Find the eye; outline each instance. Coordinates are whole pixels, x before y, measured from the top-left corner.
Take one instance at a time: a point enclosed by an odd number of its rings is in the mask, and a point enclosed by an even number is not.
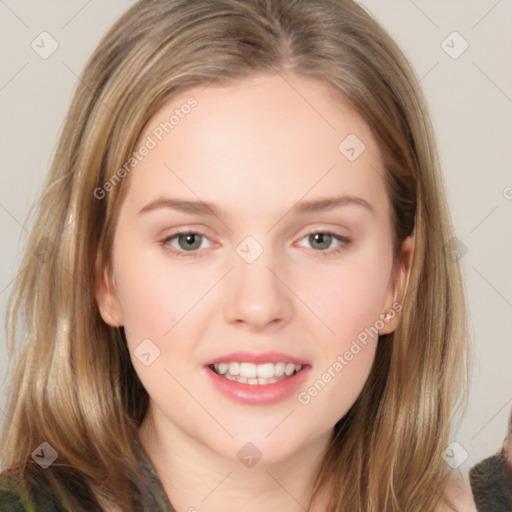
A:
[[[316,245],[317,252],[320,252],[326,255],[336,254],[340,252],[350,245],[352,241],[348,237],[329,231],[314,231],[302,238],[307,238],[308,242],[312,245],[314,250]],[[341,243],[333,249],[327,250],[331,245],[334,240]]]
[[[199,249],[204,249],[201,242],[208,238],[202,233],[189,230],[182,230],[168,236],[159,242],[162,247],[167,251],[181,257],[195,257],[200,255]],[[302,239],[307,238],[309,242],[316,251],[326,256],[340,253],[353,242],[348,237],[329,231],[316,231],[305,235]],[[329,249],[334,241],[338,241],[339,245],[331,249]],[[174,240],[177,245],[173,244]]]
[[[201,245],[201,241],[206,239],[205,235],[196,231],[185,230],[169,235],[159,243],[168,251],[179,256],[192,257],[199,255],[198,249],[202,248]],[[179,248],[174,248],[175,246],[171,243],[175,238]]]

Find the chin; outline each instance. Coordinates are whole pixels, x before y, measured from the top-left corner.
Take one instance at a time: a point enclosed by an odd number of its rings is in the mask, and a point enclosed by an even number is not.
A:
[[[249,467],[256,464],[260,466],[275,464],[286,461],[295,455],[303,452],[305,447],[311,443],[311,434],[302,433],[294,426],[290,424],[278,426],[280,422],[274,422],[269,429],[267,424],[261,428],[240,428],[237,432],[231,431],[234,437],[222,446],[211,446],[211,448],[224,458],[239,462]]]

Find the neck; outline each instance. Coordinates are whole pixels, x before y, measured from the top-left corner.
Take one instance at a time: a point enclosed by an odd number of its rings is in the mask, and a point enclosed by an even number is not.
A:
[[[239,512],[241,502],[245,512],[261,512],[261,510],[280,510],[280,512],[317,512],[324,511],[327,497],[325,490],[319,493],[312,502],[311,495],[315,478],[320,468],[322,459],[331,437],[331,432],[303,447],[300,451],[285,459],[278,462],[267,463],[262,459],[251,467],[246,467],[236,459],[227,459],[219,455],[199,441],[192,438],[173,424],[166,424],[164,428],[159,427],[149,412],[139,431],[139,438],[156,469],[163,487],[176,512],[201,512],[206,509],[210,512]]]

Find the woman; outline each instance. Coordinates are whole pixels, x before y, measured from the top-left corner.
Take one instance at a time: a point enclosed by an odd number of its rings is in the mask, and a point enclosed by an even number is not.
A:
[[[453,496],[442,454],[448,444],[454,407],[466,396],[467,348],[465,309],[457,259],[451,255],[452,234],[430,119],[414,73],[395,43],[358,4],[346,1],[144,0],[133,6],[105,36],[85,68],[66,121],[10,307],[9,339],[14,347],[16,322],[23,313],[28,333],[13,377],[7,421],[2,438],[4,501],[21,510],[176,510],[277,509],[281,510],[424,511],[463,509],[471,494]]]

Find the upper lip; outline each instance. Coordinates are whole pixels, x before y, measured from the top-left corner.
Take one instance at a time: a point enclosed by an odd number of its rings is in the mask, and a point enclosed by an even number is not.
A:
[[[248,362],[256,364],[261,364],[269,362],[275,363],[282,362],[305,366],[309,364],[307,360],[279,352],[260,352],[258,353],[246,351],[240,351],[217,357],[206,362],[204,366],[208,366],[216,364],[234,362]]]

